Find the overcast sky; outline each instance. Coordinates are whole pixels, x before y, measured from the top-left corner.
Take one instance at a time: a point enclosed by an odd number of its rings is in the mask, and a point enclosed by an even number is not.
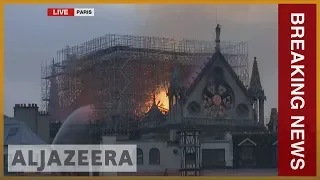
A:
[[[41,75],[41,62],[55,57],[56,51],[68,45],[76,45],[96,37],[109,33],[138,35],[171,37],[179,39],[183,38],[204,40],[213,39],[216,22],[222,24],[221,41],[247,41],[249,45],[249,56],[250,74],[254,55],[257,56],[261,79],[267,98],[265,116],[269,117],[270,109],[277,106],[278,92],[278,53],[277,30],[278,26],[277,17],[278,13],[277,5],[65,5],[61,6],[53,5],[5,5],[5,114],[12,116],[14,103],[36,103],[40,105],[41,99],[41,86],[40,81]],[[48,7],[95,7],[95,17],[47,17],[46,11]]]

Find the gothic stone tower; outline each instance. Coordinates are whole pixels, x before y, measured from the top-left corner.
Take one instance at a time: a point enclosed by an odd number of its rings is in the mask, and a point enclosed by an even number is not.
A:
[[[251,77],[249,89],[248,90],[249,94],[254,102],[253,106],[254,110],[254,117],[258,124],[263,125],[264,125],[264,102],[266,99],[266,97],[263,89],[261,83],[259,72],[258,68],[257,59],[255,56],[254,59]]]
[[[170,123],[180,123],[182,122],[183,114],[182,110],[183,102],[184,95],[185,89],[182,84],[181,77],[181,65],[179,61],[178,63],[177,56],[175,56],[174,59],[173,67],[173,71],[170,85],[167,93],[169,100],[169,117]]]

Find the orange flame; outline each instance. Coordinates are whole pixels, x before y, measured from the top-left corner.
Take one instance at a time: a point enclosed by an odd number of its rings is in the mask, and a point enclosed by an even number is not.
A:
[[[145,112],[149,111],[153,103],[155,97],[155,102],[159,109],[165,114],[169,111],[169,100],[167,94],[167,92],[165,88],[163,88],[161,89],[156,91],[156,93],[154,96],[154,93],[150,94],[150,98],[146,103],[146,110]]]
[[[159,107],[165,110],[168,110],[169,108],[169,100],[167,94],[168,93],[164,90],[159,90],[161,91],[157,94],[156,95],[156,102],[158,106]]]

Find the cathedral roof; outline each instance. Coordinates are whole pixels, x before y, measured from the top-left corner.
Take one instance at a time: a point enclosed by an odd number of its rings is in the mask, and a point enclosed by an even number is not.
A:
[[[226,68],[231,75],[236,81],[236,82],[238,85],[249,98],[249,96],[248,91],[238,76],[232,68],[223,55],[220,51],[218,51],[214,53],[212,57],[206,65],[198,75],[195,79],[193,83],[191,84],[190,88],[188,88],[186,92],[186,96],[189,96],[193,90],[205,75],[211,68],[213,63],[218,59],[220,59],[222,62],[227,68]]]
[[[250,81],[250,85],[248,91],[250,95],[251,96],[255,98],[263,98],[265,99],[264,91],[262,87],[260,78],[258,66],[257,62],[257,58],[255,56],[253,64],[251,77]]]

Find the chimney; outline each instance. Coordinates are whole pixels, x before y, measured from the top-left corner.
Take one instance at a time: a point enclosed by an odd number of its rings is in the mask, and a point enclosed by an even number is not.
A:
[[[36,106],[36,104],[30,103],[27,103],[23,104],[15,104],[14,109],[14,119],[21,122],[25,123],[34,133],[38,134],[38,109]]]

